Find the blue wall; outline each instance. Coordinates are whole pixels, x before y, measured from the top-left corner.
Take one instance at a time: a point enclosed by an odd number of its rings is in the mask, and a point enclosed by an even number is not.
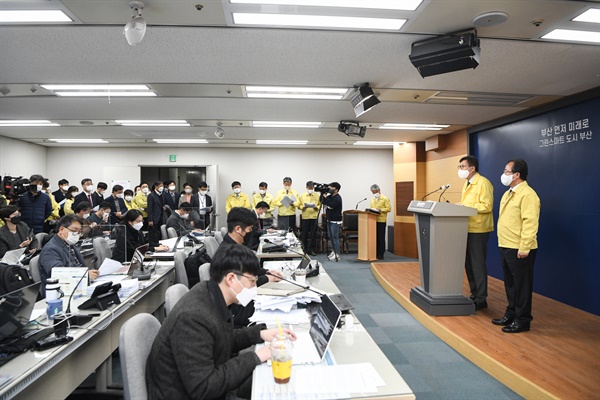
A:
[[[479,161],[481,174],[487,177],[494,186],[494,215],[497,222],[500,198],[507,189],[500,182],[500,176],[509,159],[523,158],[529,165],[528,183],[537,193],[541,201],[541,211],[538,244],[539,248],[535,264],[534,292],[595,314],[600,315],[600,120],[600,97],[498,127],[473,133],[469,136],[471,152]],[[497,237],[494,233],[489,239],[488,271],[491,276],[502,279],[502,273],[497,245]]]

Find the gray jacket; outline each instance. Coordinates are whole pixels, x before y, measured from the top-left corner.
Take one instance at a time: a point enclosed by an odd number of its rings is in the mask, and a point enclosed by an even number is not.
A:
[[[52,268],[57,267],[71,267],[73,266],[70,261],[69,248],[70,246],[56,234],[55,234],[42,249],[39,260],[39,266],[42,283],[42,293],[45,294],[45,283],[47,278],[51,277]],[[85,262],[78,249],[74,246],[75,254],[82,267],[86,266]]]

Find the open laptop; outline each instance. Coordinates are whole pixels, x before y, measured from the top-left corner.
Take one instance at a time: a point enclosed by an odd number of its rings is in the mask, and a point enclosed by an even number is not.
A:
[[[41,283],[39,282],[7,294],[0,297],[0,340],[10,336],[22,329],[29,323],[36,301]]]
[[[336,327],[341,319],[341,312],[328,295],[324,295],[321,303],[314,307],[312,315],[310,317],[310,328],[308,332],[305,331],[297,333],[297,339],[294,343],[293,358],[293,364],[314,364],[322,362],[329,347]]]
[[[121,275],[127,275],[131,276],[136,269],[142,269],[145,255],[150,245],[146,244],[135,249],[130,263],[123,265],[123,267],[110,275],[120,274]]]

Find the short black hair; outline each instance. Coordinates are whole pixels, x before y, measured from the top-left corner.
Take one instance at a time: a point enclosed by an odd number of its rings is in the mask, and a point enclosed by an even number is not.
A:
[[[341,185],[337,182],[333,182],[328,185],[331,186],[337,189],[338,193],[340,191],[341,187]]]
[[[159,186],[163,185],[164,186],[162,182],[158,181],[154,181],[154,183],[152,185],[151,189],[152,191],[156,190]]]
[[[50,187],[50,183],[48,179],[44,179],[43,184],[42,182],[42,187],[45,189],[49,187]]]
[[[255,214],[250,210],[246,208],[242,207],[233,207],[227,215],[227,224],[228,232],[230,233],[234,231],[235,227],[239,225],[243,229],[244,229],[250,226],[254,226],[257,222],[257,218]]]
[[[199,183],[198,187],[201,188],[205,187],[208,188],[208,186],[207,182],[206,182],[203,181]]]
[[[179,205],[178,209],[180,209],[189,212],[192,210],[192,207],[190,203],[188,202],[183,202]]]
[[[466,160],[469,166],[471,166],[475,168],[475,172],[478,172],[478,167],[479,165],[478,160],[476,157],[469,155],[467,156],[465,156],[460,159],[459,162],[465,161]]]
[[[259,184],[259,188],[262,187],[268,188],[268,184],[265,182],[260,182]]]
[[[264,201],[261,201],[256,204],[255,208],[267,208],[267,209],[269,208],[269,204],[268,203]]]
[[[86,182],[92,182],[92,179],[90,178],[83,178],[81,181],[81,185],[83,186]]]
[[[238,181],[233,181],[231,185],[232,188],[234,188],[234,187],[239,185],[240,187],[241,185],[242,184]]]
[[[97,189],[100,189],[107,190],[108,187],[106,183],[104,182],[98,182],[97,187]]]
[[[83,201],[79,203],[78,203],[73,210],[76,214],[82,211],[89,210],[87,209],[92,209],[92,205],[88,202],[87,201]]]
[[[110,203],[105,201],[105,202],[100,203],[99,208],[100,209],[104,209],[104,210],[108,209],[112,209]]]
[[[290,177],[284,177],[283,180],[284,184],[285,182],[289,182],[292,183],[292,178]]]
[[[314,182],[312,181],[307,181],[306,183],[306,187],[310,188],[314,188]]]
[[[173,180],[167,180],[163,182],[164,186],[168,186],[172,183],[175,184],[175,181]]]
[[[524,181],[526,181],[528,176],[528,166],[526,162],[522,159],[514,159],[507,162],[509,163],[513,163],[512,171],[513,173],[518,172],[520,173],[520,178]]]
[[[184,188],[188,186],[191,187],[193,186],[190,184],[191,183],[185,182],[182,187]]]
[[[119,184],[115,185],[114,185],[112,189],[112,193],[116,193],[115,192],[123,190],[125,188],[121,185],[117,185]]]
[[[133,192],[131,189],[128,189],[124,190],[124,196],[131,195],[132,197],[134,193]]]
[[[29,181],[30,179],[30,183],[38,181],[38,182],[42,182],[44,181],[44,177],[43,176],[38,174],[33,174],[35,175],[31,175]]]
[[[17,206],[11,205],[7,205],[0,208],[0,220],[3,220],[8,218],[15,212],[19,210]]]
[[[74,222],[79,222],[82,227],[84,223],[83,219],[78,216],[74,214],[69,214],[64,216],[57,222],[57,224],[55,230],[58,233],[61,227],[69,228]]]
[[[58,185],[61,186],[66,184],[67,186],[69,183],[69,181],[65,179],[62,179],[58,181]]]
[[[226,275],[232,272],[239,275],[244,273],[255,276],[259,275],[259,262],[257,257],[250,249],[245,246],[236,244],[225,244],[220,245],[211,261],[209,271],[211,280],[220,283]]]
[[[136,220],[139,216],[142,216],[142,214],[139,210],[135,209],[130,209],[124,214],[123,219],[123,224],[124,224],[128,222],[132,222]]]

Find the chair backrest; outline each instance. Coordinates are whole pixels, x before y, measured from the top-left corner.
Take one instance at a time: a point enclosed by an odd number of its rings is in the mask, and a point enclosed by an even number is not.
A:
[[[161,239],[163,240],[167,240],[168,238],[167,228],[164,224],[160,226],[161,235]]]
[[[218,244],[220,245],[223,240],[223,236],[221,232],[220,231],[216,231],[214,236]]]
[[[175,282],[182,284],[186,287],[189,287],[189,283],[185,267],[185,261],[187,257],[187,253],[181,250],[175,252],[174,257],[176,276]]]
[[[219,246],[219,245],[214,237],[206,237],[204,241],[204,246],[206,247],[207,253],[211,259],[213,258]]]
[[[166,315],[170,315],[169,314],[177,302],[189,291],[188,287],[182,284],[176,284],[166,289],[165,296],[165,311]]]
[[[108,244],[108,241],[102,237],[97,237],[93,239],[93,246],[94,254],[97,259],[97,267],[99,268],[102,264],[106,258],[112,258],[112,252]]]
[[[41,250],[42,246],[42,243],[44,239],[48,234],[44,232],[40,232],[40,233],[35,234],[36,240],[37,238],[37,243],[38,243],[36,247],[37,250]]]
[[[30,260],[29,265],[30,273],[33,280],[36,283],[41,281],[41,276],[39,268],[39,255],[37,255]]]
[[[210,267],[210,263],[203,263],[199,268],[199,274],[200,282],[204,281],[208,281],[210,278],[210,271],[209,273]]]
[[[346,231],[353,232],[357,232],[358,230],[358,214],[345,211],[343,213],[343,227]]]
[[[179,236],[176,230],[172,227],[168,227],[167,230],[167,237],[170,238],[174,238]]]
[[[125,322],[121,328],[119,338],[119,351],[123,380],[124,396],[125,400],[134,400],[147,399],[147,392],[145,374],[147,360],[150,353],[153,342],[160,328],[160,323],[152,314],[142,313],[134,316]]]

